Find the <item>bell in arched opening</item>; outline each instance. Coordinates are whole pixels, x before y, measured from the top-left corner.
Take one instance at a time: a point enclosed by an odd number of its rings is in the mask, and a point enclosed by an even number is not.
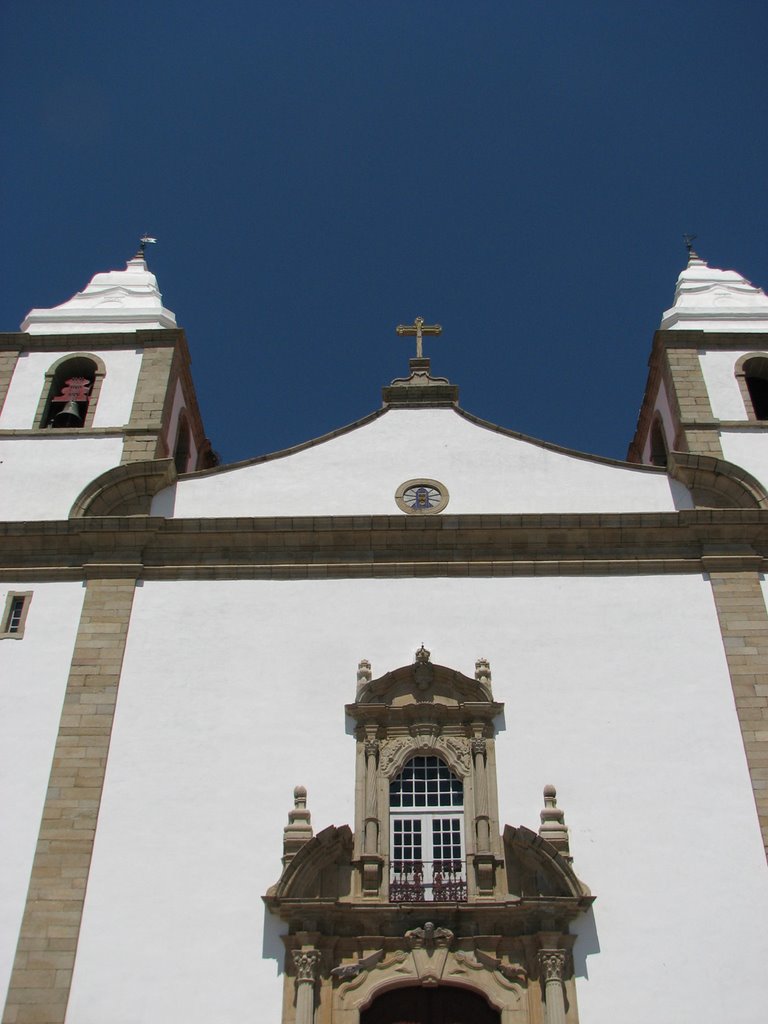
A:
[[[51,398],[51,415],[50,426],[56,428],[77,428],[83,426],[88,405],[89,397],[93,381],[85,377],[70,377],[63,384],[59,393]],[[59,406],[58,412],[53,411]]]

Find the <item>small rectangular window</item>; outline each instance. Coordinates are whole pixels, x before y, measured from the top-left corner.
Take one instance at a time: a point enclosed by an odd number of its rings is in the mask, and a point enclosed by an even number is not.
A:
[[[23,635],[32,592],[8,592],[6,599],[0,631],[0,639],[5,638],[21,639]]]

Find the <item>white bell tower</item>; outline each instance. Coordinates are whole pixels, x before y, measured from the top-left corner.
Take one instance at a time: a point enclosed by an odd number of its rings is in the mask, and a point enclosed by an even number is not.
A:
[[[0,335],[0,517],[11,520],[69,517],[81,492],[89,483],[117,467],[166,459],[178,474],[211,465],[210,445],[205,437],[190,374],[190,359],[184,332],[177,327],[174,313],[164,307],[156,279],[147,266],[143,239],[141,248],[122,270],[96,274],[83,290],[53,309],[32,309],[23,321],[20,333]]]
[[[712,268],[690,248],[688,264],[678,278],[673,305],[664,314],[654,338],[648,381],[635,435],[628,454],[629,461],[666,466],[670,453],[687,453],[733,464],[768,489],[768,296],[736,271]]]

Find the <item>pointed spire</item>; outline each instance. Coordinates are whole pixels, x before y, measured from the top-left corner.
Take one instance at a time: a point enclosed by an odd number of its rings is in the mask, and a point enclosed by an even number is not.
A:
[[[307,789],[302,786],[295,786],[294,791],[294,808],[288,813],[288,823],[284,830],[283,853],[282,862],[284,867],[288,865],[303,845],[313,837],[310,812],[307,808]]]
[[[539,831],[539,835],[546,840],[567,860],[571,861],[569,846],[568,829],[565,824],[563,810],[557,807],[556,796],[556,789],[552,784],[544,785],[543,793],[545,807],[540,813],[541,825]]]

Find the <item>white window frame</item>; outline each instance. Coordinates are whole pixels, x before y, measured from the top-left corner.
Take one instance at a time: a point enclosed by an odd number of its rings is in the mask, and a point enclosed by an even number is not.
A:
[[[390,801],[389,814],[391,885],[397,886],[396,874],[417,888],[421,887],[424,902],[434,902],[435,863],[459,862],[459,870],[450,872],[451,879],[466,883],[467,859],[464,824],[465,807],[464,782],[441,757],[431,754],[414,754],[391,781],[390,786],[399,778],[412,762],[420,757],[435,761],[462,785],[462,801],[460,806],[450,803],[427,804],[428,792],[423,793],[424,802],[408,806],[393,806]],[[447,820],[458,822],[459,856],[434,857],[434,822]],[[396,823],[419,825],[421,857],[397,855]],[[420,865],[419,869],[406,870],[405,865]],[[402,865],[403,869],[396,870],[396,865]],[[451,833],[455,827],[449,826]],[[418,879],[414,876],[418,870]]]

